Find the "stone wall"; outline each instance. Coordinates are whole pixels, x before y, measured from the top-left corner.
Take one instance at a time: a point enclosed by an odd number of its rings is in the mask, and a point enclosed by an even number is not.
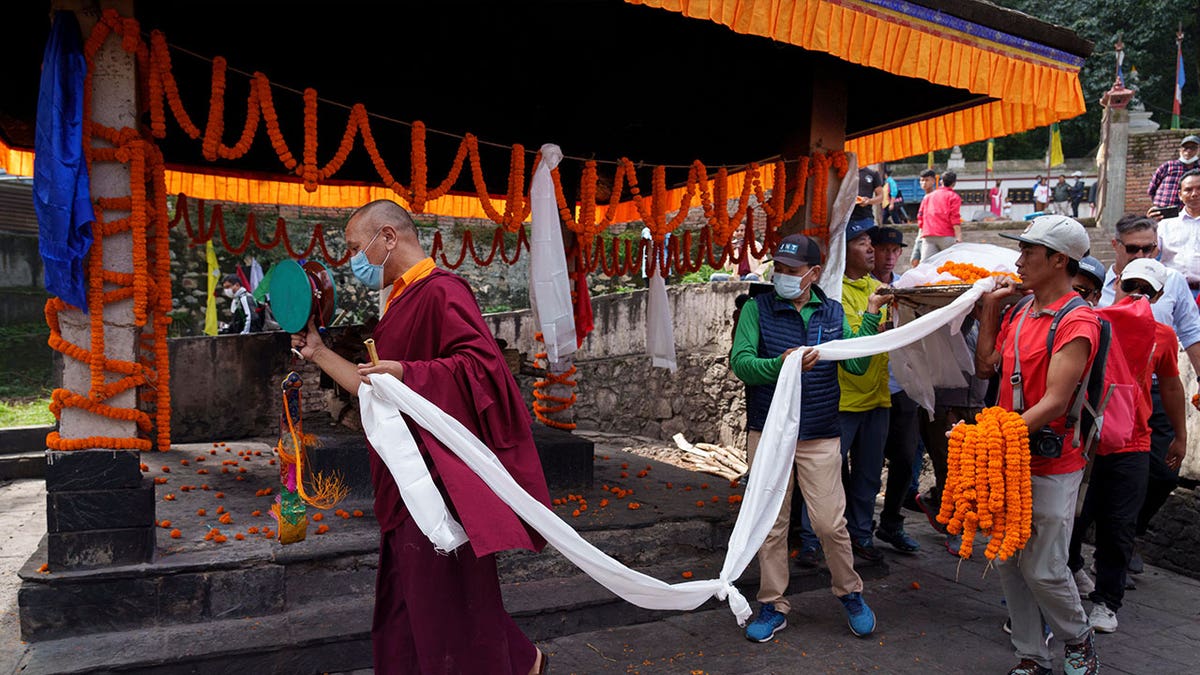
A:
[[[290,351],[290,335],[277,331],[256,334],[176,338],[169,340],[172,396],[172,441],[176,443],[227,440],[253,436],[274,437],[279,431],[279,417],[282,410],[280,383],[288,371],[295,370],[304,380],[302,407],[309,432],[320,433],[332,425],[345,408],[348,396],[339,399],[330,380],[312,363],[294,358]],[[365,361],[363,326],[349,326],[331,329],[328,334],[335,350]],[[352,427],[358,424],[356,411],[352,417]]]
[[[1142,538],[1141,549],[1144,557],[1148,562],[1200,579],[1200,527],[1196,527],[1200,519],[1200,489],[1190,489],[1180,488],[1175,491],[1152,521],[1148,533]]]
[[[1128,141],[1125,208],[1126,213],[1145,213],[1151,205],[1151,199],[1147,192],[1154,171],[1164,162],[1178,157],[1179,143],[1187,135],[1200,133],[1200,130],[1192,129],[1171,130],[1165,129],[1143,134],[1131,134]]]
[[[579,428],[667,439],[681,431],[691,441],[717,442],[741,447],[744,442],[744,388],[728,369],[734,301],[749,285],[740,281],[722,283],[677,285],[667,288],[675,323],[677,372],[652,367],[645,351],[646,290],[600,296],[593,301],[596,328],[575,356],[579,400],[574,409]],[[535,328],[529,310],[485,316],[494,334],[522,352],[532,353]]]

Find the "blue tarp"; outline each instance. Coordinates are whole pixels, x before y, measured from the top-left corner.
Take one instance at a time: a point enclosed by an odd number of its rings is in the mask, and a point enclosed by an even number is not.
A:
[[[87,286],[85,260],[93,240],[91,224],[95,217],[90,197],[90,187],[83,147],[83,99],[86,68],[79,25],[73,12],[59,10],[55,15],[43,58],[36,123],[33,194],[39,227],[39,248],[44,264],[46,290],[70,304],[87,312]]]

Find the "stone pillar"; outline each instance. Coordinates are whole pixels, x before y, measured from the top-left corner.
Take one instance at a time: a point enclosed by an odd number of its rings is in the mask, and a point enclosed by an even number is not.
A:
[[[140,453],[133,450],[92,449],[73,451],[47,451],[47,516],[49,565],[62,569],[145,562],[151,559],[154,549],[154,489],[140,472]],[[118,128],[137,126],[135,57],[122,49],[119,38],[110,38],[96,56],[93,80],[92,119],[102,125]],[[139,329],[134,324],[132,299],[103,306],[105,352],[108,358],[135,361]],[[133,422],[115,420],[75,408],[65,408],[61,416],[60,433],[64,439],[94,437],[135,437],[137,429]],[[116,162],[95,162],[90,173],[92,198],[130,196],[130,171],[128,165]],[[81,0],[55,0],[54,10],[76,12],[85,39],[96,24],[101,10],[112,7],[124,16],[133,16],[133,0],[103,0],[98,3]],[[103,238],[104,268],[119,272],[132,273],[132,234],[127,232]],[[90,317],[72,309],[59,314],[64,340],[85,347],[91,344]],[[62,376],[63,388],[86,396],[90,389],[90,365],[65,357]],[[129,390],[106,401],[110,405],[126,408],[137,407],[136,391]],[[103,215],[110,222],[130,214],[109,210]]]
[[[1129,111],[1124,108],[1114,108],[1109,110],[1110,115],[1107,145],[1105,151],[1105,164],[1101,189],[1101,202],[1098,206],[1100,215],[1097,225],[1109,231],[1114,231],[1116,222],[1123,216],[1126,197],[1126,168],[1129,139]]]
[[[796,133],[785,145],[783,154],[786,159],[844,149],[848,100],[845,80],[837,70],[822,74],[813,74],[809,87],[811,95],[809,108],[799,116]],[[804,204],[792,218],[781,225],[780,236],[797,232],[810,227],[811,206],[814,199],[822,198],[830,206],[838,188],[838,182],[831,177],[826,195],[812,195],[813,180],[809,179],[806,184],[809,194]],[[789,202],[796,186],[789,181]]]

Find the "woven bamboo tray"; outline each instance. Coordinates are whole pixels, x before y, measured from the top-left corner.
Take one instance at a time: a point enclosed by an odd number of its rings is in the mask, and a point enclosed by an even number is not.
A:
[[[972,287],[972,284],[960,284],[916,287],[903,289],[887,288],[880,289],[881,294],[894,296],[899,303],[916,308],[936,308],[948,305]]]

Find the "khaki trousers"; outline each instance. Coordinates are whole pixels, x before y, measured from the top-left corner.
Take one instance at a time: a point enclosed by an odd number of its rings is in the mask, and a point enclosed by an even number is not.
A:
[[[798,485],[805,500],[813,529],[821,541],[832,580],[832,591],[838,597],[863,590],[862,580],[853,568],[853,554],[845,517],[845,494],[842,482],[840,438],[797,441],[795,455],[795,482],[789,481],[781,511],[758,553],[761,578],[757,598],[760,603],[774,603],[776,611],[787,613],[791,606],[784,597],[789,581],[789,560],[788,535],[794,486]],[[749,461],[753,471],[753,458],[762,433],[751,429],[748,433]]]

